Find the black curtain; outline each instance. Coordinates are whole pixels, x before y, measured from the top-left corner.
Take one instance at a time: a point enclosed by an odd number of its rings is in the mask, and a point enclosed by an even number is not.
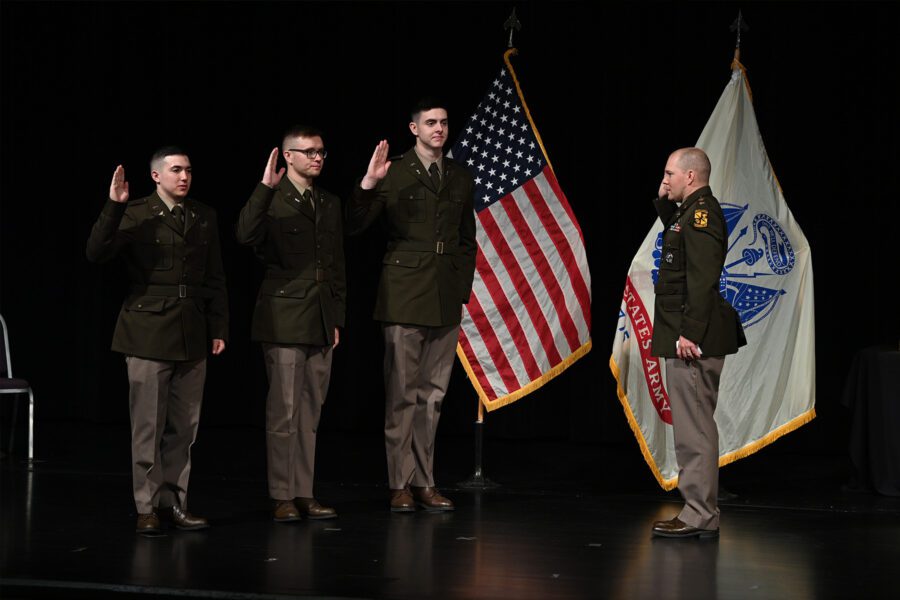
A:
[[[378,140],[386,137],[398,153],[410,147],[407,108],[423,92],[447,98],[453,127],[461,127],[500,68],[506,37],[502,27],[514,3],[2,2],[2,112],[0,308],[10,325],[16,373],[31,380],[40,397],[37,420],[81,420],[122,425],[128,422],[124,360],[107,349],[125,287],[118,267],[89,265],[84,257],[84,243],[108,193],[108,183],[116,164],[124,164],[134,198],[152,191],[147,162],[154,148],[172,142],[188,147],[194,167],[193,196],[218,208],[231,302],[231,338],[225,355],[211,360],[202,426],[263,426],[265,380],[259,348],[249,342],[249,324],[260,273],[250,252],[235,243],[231,225],[261,175],[267,155],[289,123],[312,123],[323,129],[330,155],[320,184],[345,198]],[[519,3],[516,68],[527,100],[563,188],[584,231],[593,281],[593,352],[531,396],[488,416],[488,435],[506,438],[550,438],[576,442],[633,443],[607,367],[627,265],[656,216],[650,202],[670,150],[695,143],[730,75],[734,35],[728,28],[740,7],[723,3],[655,4]],[[742,8],[751,29],[743,36],[743,53],[762,135],[788,203],[812,246],[816,290],[818,419],[795,435],[801,446],[817,451],[845,444],[845,413],[836,406],[851,357],[862,346],[897,340],[900,331],[894,251],[898,230],[897,5],[874,3],[752,3]],[[384,237],[376,230],[346,241],[350,286],[348,325],[335,360],[333,381],[321,428],[327,431],[378,432],[382,426],[381,345],[378,326],[370,320]],[[477,401],[460,368],[456,370],[445,405],[442,435],[470,435]]]

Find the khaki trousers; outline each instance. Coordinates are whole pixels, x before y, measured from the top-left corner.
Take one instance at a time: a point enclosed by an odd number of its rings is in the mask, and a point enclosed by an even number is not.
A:
[[[330,381],[332,348],[325,346],[262,344],[269,384],[266,407],[267,478],[270,497],[277,500],[291,500],[298,497],[313,498],[316,433]]]
[[[187,492],[191,466],[191,448],[196,440],[206,372],[206,359],[187,362],[158,361],[130,356],[126,358],[130,388],[129,395],[131,420],[133,493],[137,512],[144,514],[175,505],[187,510]]]
[[[410,484],[416,486],[434,486],[433,469],[435,436],[440,415],[441,404],[447,389],[458,339],[459,325],[436,328],[390,324],[383,327],[385,344],[384,370],[386,403],[385,418],[385,441],[390,489],[401,489]]]
[[[685,504],[678,518],[687,525],[705,529],[715,529],[719,527],[719,510],[717,505],[719,464],[718,428],[713,417],[717,402],[720,375],[724,364],[724,357],[708,357],[689,361],[675,358],[666,358],[666,381],[672,417],[676,457],[680,469],[678,487]]]

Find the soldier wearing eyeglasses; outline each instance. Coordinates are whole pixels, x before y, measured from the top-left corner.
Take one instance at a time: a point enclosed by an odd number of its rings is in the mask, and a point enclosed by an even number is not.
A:
[[[267,479],[269,493],[274,502],[273,519],[279,522],[298,521],[304,516],[311,519],[336,518],[336,510],[319,504],[313,493],[316,434],[330,379],[333,351],[339,342],[339,328],[344,326],[346,289],[340,199],[315,184],[327,156],[321,132],[312,127],[296,126],[285,133],[281,153],[288,167],[277,168],[279,148],[272,149],[261,180],[240,214],[235,233],[240,243],[251,247],[265,267],[264,279],[258,294],[252,322],[252,339],[261,343],[269,382],[266,409]]]

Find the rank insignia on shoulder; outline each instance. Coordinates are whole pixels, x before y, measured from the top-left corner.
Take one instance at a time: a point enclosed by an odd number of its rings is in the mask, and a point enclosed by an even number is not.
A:
[[[698,209],[694,211],[693,223],[695,228],[706,228],[708,225],[708,209]]]

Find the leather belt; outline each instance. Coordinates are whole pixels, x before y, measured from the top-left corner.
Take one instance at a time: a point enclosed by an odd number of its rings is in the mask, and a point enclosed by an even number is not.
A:
[[[211,289],[200,286],[194,286],[182,284],[174,285],[165,285],[149,284],[145,286],[132,286],[132,293],[140,295],[152,295],[179,298],[197,297],[206,298],[211,298],[215,296],[215,292]]]
[[[388,246],[388,251],[407,251],[430,252],[440,255],[446,254],[451,255],[456,254],[457,248],[442,241],[434,242],[401,242],[394,244]]]

